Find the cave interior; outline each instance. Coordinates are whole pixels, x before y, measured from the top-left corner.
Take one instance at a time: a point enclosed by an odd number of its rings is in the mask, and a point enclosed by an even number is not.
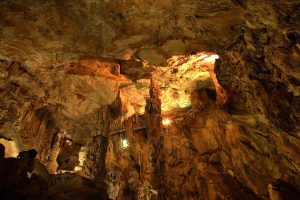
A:
[[[300,0],[67,0],[0,0],[0,200],[211,200],[300,200]]]

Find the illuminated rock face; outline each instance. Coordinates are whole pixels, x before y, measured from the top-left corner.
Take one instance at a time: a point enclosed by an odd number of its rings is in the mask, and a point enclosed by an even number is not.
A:
[[[5,147],[5,157],[17,157],[17,156],[19,153],[19,151],[14,141],[8,141],[6,140],[1,138],[0,141],[0,143],[4,145]]]
[[[163,113],[167,113],[173,110],[186,108],[191,106],[191,93],[196,90],[203,87],[214,89],[209,71],[213,69],[215,60],[217,57],[217,55],[203,52],[194,55],[186,56],[174,56],[168,60],[168,65],[164,67],[161,67],[154,71],[154,77],[158,82],[160,89],[160,98],[162,102],[161,106]]]
[[[38,152],[38,158],[52,174],[60,169],[76,173],[94,180],[87,185],[101,185],[112,199],[249,199],[298,199],[300,185],[299,114],[300,110],[299,71],[300,60],[299,1],[220,0],[162,1],[128,0],[120,1],[106,0],[72,1],[23,1],[5,0],[0,2],[0,137],[5,139],[8,151],[11,143],[15,144],[14,156],[20,150],[35,148]],[[86,179],[70,174],[53,176],[59,186],[65,186],[64,178],[81,182]],[[128,148],[122,148],[119,133],[125,128],[127,132]],[[53,197],[61,198],[62,190],[54,191]],[[170,123],[161,120],[167,116]],[[77,191],[85,184],[78,184]]]

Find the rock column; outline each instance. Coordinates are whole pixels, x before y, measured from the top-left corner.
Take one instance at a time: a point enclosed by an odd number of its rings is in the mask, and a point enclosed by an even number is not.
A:
[[[108,138],[110,130],[110,112],[108,106],[104,106],[98,111],[97,116],[98,120],[97,121],[97,129],[95,133],[93,133],[91,138],[87,145],[87,150],[86,159],[83,165],[83,175],[88,178],[92,179],[104,185],[104,181],[106,174],[106,169],[105,162],[106,154],[108,146]]]

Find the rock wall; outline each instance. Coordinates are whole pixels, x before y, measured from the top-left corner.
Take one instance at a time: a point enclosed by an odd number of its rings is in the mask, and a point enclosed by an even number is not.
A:
[[[38,103],[40,103],[38,88],[33,88],[29,89],[34,81],[32,79],[28,86],[26,81],[30,79],[30,75],[20,63],[15,62],[1,61],[1,74],[2,72],[1,81],[1,111],[0,133],[1,137],[14,141],[19,151],[32,148],[36,149],[38,152],[38,157],[43,164],[47,166],[50,171],[52,167],[56,162],[56,158],[50,159],[51,155],[52,142],[59,131],[54,125],[54,123],[51,112],[53,111],[51,106],[39,107]],[[34,104],[35,101],[38,104]]]
[[[244,26],[239,38],[226,53],[221,54],[221,59],[216,65],[215,70],[219,83],[230,94],[227,109],[233,125],[227,127],[228,131],[224,141],[221,159],[222,166],[233,171],[237,179],[253,191],[261,198],[265,198],[273,193],[275,193],[284,200],[288,194],[293,195],[291,191],[300,189],[300,178],[299,173],[300,159],[299,115],[300,109],[299,84],[300,56],[299,45],[300,37],[299,26],[299,1],[261,1],[253,0],[249,1],[234,1],[246,10]]]
[[[228,129],[231,125],[230,119],[226,111],[220,110],[216,103],[216,92],[205,89],[201,90],[193,93],[193,108],[177,115],[171,116],[173,122],[169,125],[164,127],[163,132],[164,138],[163,147],[163,152],[165,160],[165,174],[164,189],[166,192],[165,196],[169,199],[182,199],[186,200],[207,199],[256,199],[254,193],[250,190],[237,179],[233,171],[223,167],[221,156],[224,150],[224,146],[226,135],[235,133]],[[214,92],[214,95],[209,94]]]
[[[34,148],[39,152],[38,157],[42,163],[46,165],[48,169],[51,173],[55,173],[57,168],[56,160],[61,146],[67,141],[74,141],[69,144],[78,144],[79,147],[86,144],[90,137],[92,132],[96,130],[96,122],[97,111],[103,105],[112,104],[118,93],[118,88],[119,84],[117,78],[123,79],[117,72],[115,76],[112,71],[117,71],[115,64],[108,64],[104,62],[100,64],[92,61],[86,61],[71,63],[67,66],[63,66],[57,71],[48,70],[42,67],[37,69],[24,66],[20,63],[0,60],[0,93],[1,97],[0,102],[0,137],[9,140],[13,140],[19,150],[23,150]],[[60,160],[65,160],[69,158],[64,157],[60,154]],[[75,155],[75,161],[78,161],[78,155]],[[80,92],[87,92],[87,96]],[[78,70],[79,66],[82,71]]]

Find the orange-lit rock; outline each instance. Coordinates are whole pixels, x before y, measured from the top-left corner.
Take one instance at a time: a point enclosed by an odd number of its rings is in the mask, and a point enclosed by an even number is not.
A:
[[[221,105],[225,105],[227,103],[228,99],[228,95],[227,91],[222,88],[222,87],[218,82],[216,75],[214,71],[214,68],[210,68],[209,73],[210,73],[210,77],[212,78],[216,91],[217,95],[217,103]]]
[[[95,76],[99,76],[109,78],[116,78],[121,75],[120,74],[120,67],[117,63],[107,62],[100,62],[93,60],[82,60],[78,62],[71,62],[64,65],[64,70],[69,74],[84,75]]]
[[[160,98],[162,102],[162,111],[165,112],[171,111],[173,110],[186,108],[191,106],[191,94],[194,90],[198,90],[204,88],[213,88],[213,84],[209,74],[209,69],[213,67],[216,57],[208,53],[201,52],[196,54],[187,56],[174,56],[168,60],[168,65],[164,67],[158,68],[154,73],[154,78],[157,79],[160,86],[161,93]]]

